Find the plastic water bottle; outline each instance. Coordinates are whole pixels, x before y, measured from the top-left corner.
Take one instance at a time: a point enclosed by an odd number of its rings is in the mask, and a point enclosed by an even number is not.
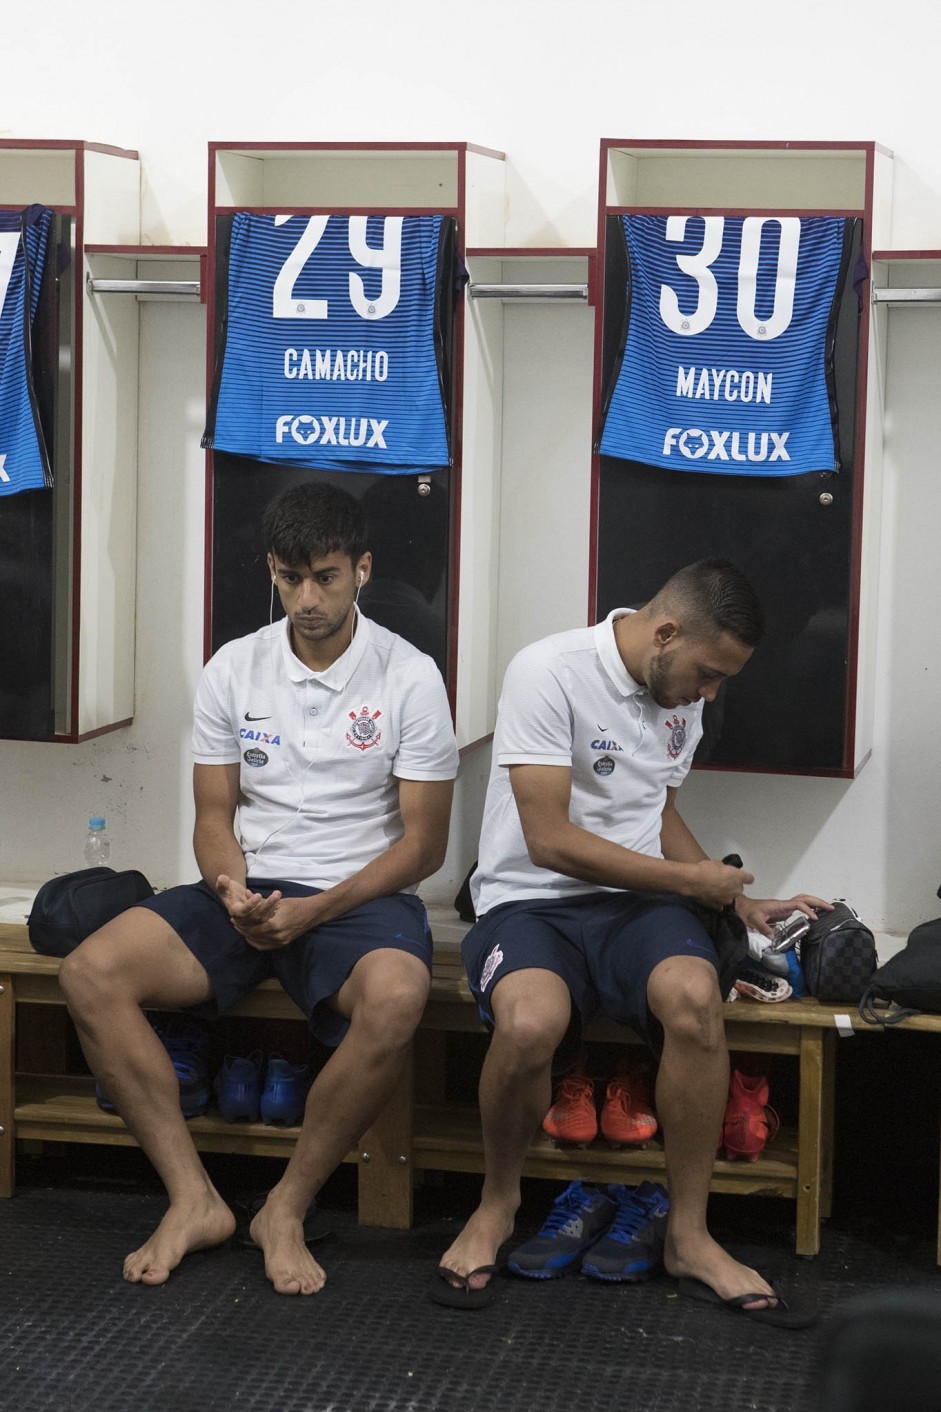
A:
[[[105,831],[106,821],[102,816],[91,816],[88,821],[88,831],[83,849],[85,867],[96,867],[108,865],[110,856],[111,844]]]

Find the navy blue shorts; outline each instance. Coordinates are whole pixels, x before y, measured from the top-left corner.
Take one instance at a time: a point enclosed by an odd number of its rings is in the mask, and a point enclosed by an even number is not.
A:
[[[464,966],[483,1021],[493,1028],[490,995],[501,978],[519,969],[542,968],[563,978],[574,1002],[572,1022],[552,1066],[558,1073],[574,1063],[581,1045],[584,1022],[598,1010],[633,1029],[657,1056],[662,1050],[662,1028],[647,1006],[647,979],[658,964],[671,956],[699,956],[719,970],[718,952],[703,925],[679,895],[670,893],[596,892],[568,899],[526,900],[503,903],[487,912],[468,932],[461,947]]]
[[[312,1032],[324,1043],[335,1047],[347,1032],[348,1020],[325,1003],[339,990],[360,958],[376,949],[389,948],[413,954],[431,970],[432,941],[424,905],[415,895],[401,893],[375,899],[299,936],[284,948],[262,951],[252,948],[234,928],[224,906],[213,888],[203,882],[175,887],[137,904],[160,915],[173,929],[209,975],[214,1000],[194,1010],[210,1019],[222,1014],[264,980],[274,975],[292,1000],[308,1017]],[[249,878],[246,887],[267,897],[275,888],[287,897],[309,897],[323,890],[292,882]]]

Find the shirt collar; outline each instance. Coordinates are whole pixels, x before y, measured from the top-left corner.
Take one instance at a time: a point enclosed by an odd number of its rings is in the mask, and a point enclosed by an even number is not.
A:
[[[319,672],[309,669],[294,653],[291,646],[288,618],[283,619],[281,642],[283,662],[288,678],[295,682],[314,680],[334,691],[343,691],[363,656],[370,634],[370,620],[361,613],[358,607],[354,607],[356,627],[350,646],[326,670]]]
[[[618,618],[634,613],[633,609],[620,607],[612,610],[605,620],[595,625],[594,629],[596,649],[603,667],[615,688],[625,698],[646,694],[647,688],[635,681],[624,664],[617,646],[614,629],[615,622]]]

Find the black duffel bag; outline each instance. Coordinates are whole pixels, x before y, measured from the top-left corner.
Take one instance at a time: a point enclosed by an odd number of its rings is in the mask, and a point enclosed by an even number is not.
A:
[[[39,889],[27,920],[29,939],[34,949],[41,954],[65,957],[83,940],[125,910],[154,895],[155,890],[143,874],[136,870],[116,871],[108,867],[92,867],[55,877],[47,882]]]
[[[800,957],[808,992],[819,1000],[830,1003],[850,1002],[856,1004],[860,1001],[878,965],[874,934],[861,920],[855,910],[842,900],[835,900],[832,911],[821,911],[800,941]]]

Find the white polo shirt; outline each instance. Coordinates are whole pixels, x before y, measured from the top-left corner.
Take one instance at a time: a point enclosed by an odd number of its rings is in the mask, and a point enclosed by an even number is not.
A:
[[[238,831],[249,873],[327,888],[355,873],[403,836],[397,780],[450,780],[457,774],[458,755],[444,683],[434,661],[398,636],[359,614],[351,646],[324,672],[311,671],[291,651],[287,619],[224,645],[205,666],[196,694],[193,736],[193,760],[200,764],[240,764]]]
[[[534,866],[529,857],[506,767],[520,763],[571,767],[570,821],[584,829],[639,853],[661,857],[660,829],[667,788],[679,787],[688,772],[702,732],[702,702],[672,710],[658,706],[626,670],[615,643],[614,621],[632,610],[617,608],[600,624],[550,636],[522,650],[508,666],[499,705],[491,770],[483,818],[478,868],[472,878],[472,896],[478,916],[505,901],[562,898],[598,891],[615,891]]]

